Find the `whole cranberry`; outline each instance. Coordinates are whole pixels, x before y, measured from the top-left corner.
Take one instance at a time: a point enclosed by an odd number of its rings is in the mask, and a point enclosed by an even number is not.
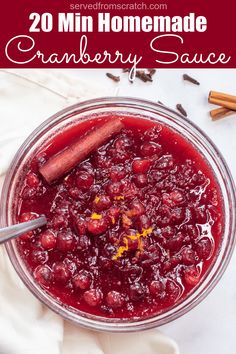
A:
[[[171,301],[177,301],[181,294],[181,290],[180,287],[175,281],[168,279],[166,283],[166,292],[168,296]]]
[[[130,287],[130,296],[131,300],[136,301],[138,301],[142,299],[145,295],[145,287],[141,284],[137,282],[133,284]]]
[[[109,220],[109,221],[113,226],[116,223],[119,217],[120,213],[120,208],[116,206],[112,206],[112,208],[111,206],[107,212],[107,216]]]
[[[164,283],[162,281],[158,280],[154,280],[150,283],[149,288],[149,290],[152,295],[156,297],[160,297],[162,294],[164,290]]]
[[[68,219],[64,216],[66,215],[59,214],[54,216],[51,223],[54,230],[59,230],[63,228],[67,227],[68,223]]]
[[[161,234],[164,238],[169,239],[169,238],[173,238],[175,234],[175,228],[171,226],[168,226],[161,228]]]
[[[30,212],[26,212],[20,215],[20,221],[22,222],[26,222],[37,218],[40,216],[36,213]]]
[[[196,246],[196,250],[199,257],[199,258],[203,259],[207,259],[211,256],[213,249],[214,245],[212,243],[208,238],[204,238],[197,242]]]
[[[74,237],[72,233],[68,231],[62,231],[58,233],[57,238],[57,249],[63,252],[65,252],[72,251],[75,245],[75,242]]]
[[[144,206],[140,200],[137,199],[133,201],[130,204],[131,211],[132,215],[130,216],[139,216],[144,214],[145,212],[145,208]]]
[[[37,191],[34,187],[25,186],[21,194],[21,197],[26,200],[30,200],[36,195]]]
[[[79,166],[79,168],[81,171],[85,171],[93,175],[94,174],[94,170],[92,164],[90,162],[86,161],[85,162],[81,162]]]
[[[26,182],[29,187],[36,188],[39,186],[40,182],[38,177],[32,172],[30,172],[26,177]]]
[[[81,195],[81,190],[80,192],[79,188],[75,187],[70,187],[72,188],[69,188],[68,192],[71,198],[75,199],[73,200],[77,200],[79,199]]]
[[[93,184],[94,183],[94,179],[93,175],[85,171],[80,171],[82,172],[78,172],[76,179],[76,183],[78,188],[83,190],[85,191],[89,189]]]
[[[78,239],[78,241],[77,248],[80,249],[86,249],[90,246],[91,242],[89,237],[85,234],[86,235],[80,235]]]
[[[54,264],[52,270],[53,277],[56,282],[64,284],[70,279],[71,274],[68,268],[65,264],[61,262],[58,262]]]
[[[81,266],[77,259],[75,258],[73,258],[73,260],[69,258],[70,256],[69,254],[68,257],[64,258],[63,262],[66,266],[70,272],[72,276],[73,275],[74,275],[77,270],[77,268]]]
[[[44,285],[49,285],[51,283],[52,279],[52,272],[50,268],[46,265],[39,265],[39,266],[35,268],[34,273],[34,277],[39,284]]]
[[[143,174],[137,174],[136,176],[135,174],[133,181],[134,179],[134,182],[137,187],[142,187],[140,188],[147,186],[148,182],[148,178],[147,175]]]
[[[108,258],[101,256],[99,258],[99,267],[101,267],[101,269],[107,271],[112,269],[114,265],[114,263],[111,258]]]
[[[98,155],[98,154],[94,156],[94,163],[96,167],[105,168],[103,169],[108,168],[111,166],[112,162],[111,163],[111,158],[107,158],[109,157],[102,155]]]
[[[179,203],[183,202],[184,198],[183,193],[177,190],[175,190],[171,192],[170,195],[170,199],[171,199],[173,204],[176,205],[181,204]]]
[[[106,188],[108,194],[112,197],[113,197],[121,195],[122,191],[122,187],[121,183],[117,182],[112,182],[108,184]]]
[[[21,240],[25,241],[29,240],[33,237],[34,233],[33,231],[28,231],[30,232],[27,232],[21,235],[20,238]]]
[[[181,232],[178,232],[176,235],[171,238],[170,237],[167,241],[166,239],[166,247],[169,249],[175,251],[173,250],[178,251],[180,249],[183,244],[184,236]]]
[[[116,163],[120,163],[124,162],[129,159],[129,153],[127,151],[114,149],[110,149],[109,153],[112,157],[112,161]]]
[[[86,232],[87,227],[87,223],[85,219],[79,216],[79,217],[76,218],[75,223],[75,228],[79,236],[80,235],[84,235]]]
[[[197,269],[197,268],[193,266],[189,266],[191,267],[186,268],[184,272],[184,277],[185,281],[188,285],[195,286],[199,282],[200,278],[200,273]]]
[[[47,262],[48,260],[48,253],[47,251],[43,251],[39,249],[36,249],[32,251],[31,256],[31,260],[36,264],[43,264]]]
[[[124,150],[131,147],[132,145],[132,141],[129,137],[125,136],[120,136],[122,137],[119,137],[115,140],[114,145],[117,150]]]
[[[130,181],[127,179],[126,179],[122,181],[122,195],[126,198],[134,198],[135,196],[139,194],[139,190],[134,183]]]
[[[111,259],[112,257],[116,252],[116,247],[113,245],[109,243],[107,243],[104,247],[103,252],[104,252],[103,254],[109,258]]]
[[[160,154],[162,149],[161,147],[162,146],[158,144],[153,142],[144,142],[141,147],[140,150],[142,156],[147,157],[145,156],[149,157],[155,155]]]
[[[87,290],[84,294],[83,297],[85,301],[89,306],[93,307],[97,307],[101,302],[102,301],[103,295],[100,289],[89,289],[91,290]]]
[[[79,271],[79,273],[74,276],[72,280],[74,286],[77,290],[78,288],[84,290],[85,290],[89,288],[91,284],[92,280],[92,278],[91,273],[83,269]]]
[[[182,262],[186,265],[191,265],[196,263],[196,254],[191,248],[185,247],[181,252]]]
[[[171,209],[171,220],[176,223],[180,223],[184,221],[185,217],[185,212],[184,208],[180,207],[173,207],[175,208]]]
[[[107,231],[108,226],[108,222],[106,221],[104,217],[101,217],[103,218],[96,220],[98,219],[92,219],[90,218],[87,223],[87,226],[88,230],[91,234],[98,235],[99,235]]]
[[[99,195],[97,196],[96,196],[94,201],[93,202],[93,206],[96,211],[102,211],[108,209],[111,205],[111,198],[107,195]]]
[[[199,230],[197,226],[195,225],[185,225],[185,230],[187,234],[190,238],[190,239],[195,240],[199,237]]]
[[[40,234],[40,241],[43,248],[47,250],[55,248],[56,244],[56,237],[52,230],[46,230]]]
[[[139,174],[145,174],[149,169],[151,165],[151,161],[147,159],[137,159],[133,161],[132,165],[132,169],[134,173]]]
[[[136,226],[141,233],[144,230],[142,229],[147,229],[151,226],[151,222],[149,218],[144,214],[145,215],[140,215],[135,222],[136,222]]]
[[[119,166],[113,166],[110,171],[110,178],[112,182],[118,182],[126,177],[126,173],[127,174],[124,168],[125,167]]]
[[[124,272],[125,278],[127,278],[129,282],[130,283],[134,283],[138,281],[141,277],[143,273],[143,268],[137,265],[137,259],[136,257],[136,261],[133,265],[129,265],[129,263],[123,270],[123,274]]]
[[[149,255],[149,258],[155,260],[156,262],[157,263],[160,259],[162,254],[161,251],[160,247],[156,244],[151,244],[147,247],[147,251]]]
[[[118,308],[122,307],[124,304],[124,300],[125,302],[124,296],[119,292],[114,290],[109,292],[108,293],[106,297],[106,301],[109,306],[115,309]]]

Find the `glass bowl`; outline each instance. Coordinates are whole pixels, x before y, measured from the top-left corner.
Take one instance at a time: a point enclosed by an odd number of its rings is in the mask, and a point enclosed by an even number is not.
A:
[[[220,187],[223,199],[225,218],[225,227],[221,245],[213,263],[195,289],[185,298],[167,311],[143,320],[111,319],[100,317],[67,307],[51,296],[37,284],[21,258],[17,249],[15,241],[7,242],[6,247],[10,259],[16,271],[26,286],[37,298],[51,309],[64,318],[87,328],[106,331],[123,332],[142,330],[165,324],[176,319],[187,312],[203,300],[218,282],[227,267],[235,245],[235,213],[236,209],[235,190],[233,180],[223,157],[212,141],[194,124],[174,111],[162,105],[139,99],[123,97],[109,97],[90,100],[76,104],[63,110],[51,117],[38,127],[26,140],[17,152],[6,175],[1,198],[1,223],[3,227],[15,223],[16,205],[14,201],[20,184],[20,180],[25,163],[33,156],[35,151],[39,150],[54,134],[66,127],[76,124],[81,121],[110,113],[131,115],[161,122],[167,125],[189,140],[204,157],[213,170]]]

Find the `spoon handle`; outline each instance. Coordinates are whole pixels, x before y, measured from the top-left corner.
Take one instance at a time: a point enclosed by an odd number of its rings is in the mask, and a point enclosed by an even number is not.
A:
[[[25,233],[26,232],[31,231],[39,227],[44,226],[47,222],[47,220],[45,216],[40,216],[39,218],[25,222],[14,225],[0,229],[0,244],[4,243]]]

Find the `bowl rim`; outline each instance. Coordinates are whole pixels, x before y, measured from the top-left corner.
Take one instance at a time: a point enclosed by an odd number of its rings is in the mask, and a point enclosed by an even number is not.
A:
[[[70,113],[76,110],[76,115],[84,111],[82,110],[88,108],[88,111],[94,109],[120,104],[122,108],[125,104],[130,105],[134,108],[138,108],[147,107],[152,110],[158,115],[162,114],[167,118],[171,117],[179,123],[186,127],[186,124],[190,130],[199,135],[203,142],[208,145],[215,154],[225,175],[227,182],[227,186],[231,199],[232,209],[229,211],[232,213],[231,238],[225,256],[220,265],[216,275],[198,297],[193,298],[191,303],[187,303],[184,307],[185,298],[179,305],[174,306],[174,311],[167,320],[166,317],[157,319],[160,315],[155,316],[142,320],[125,322],[107,321],[106,317],[104,323],[99,316],[89,316],[92,318],[87,318],[72,311],[72,309],[67,309],[57,302],[46,301],[45,296],[46,292],[35,284],[32,288],[32,283],[26,273],[22,273],[13,247],[13,241],[8,242],[5,246],[11,262],[17,273],[26,286],[38,299],[55,312],[68,320],[87,328],[104,331],[123,332],[130,332],[140,330],[148,329],[165,324],[185,314],[202,301],[211,291],[219,281],[227,267],[232,255],[236,241],[235,233],[236,235],[236,198],[234,182],[232,176],[225,160],[221,153],[214,143],[203,130],[188,118],[186,118],[174,110],[159,103],[156,103],[149,100],[132,97],[116,97],[111,96],[91,99],[77,103],[61,110],[44,121],[31,133],[18,150],[6,174],[2,190],[1,199],[1,206],[3,206],[3,210],[1,214],[1,222],[2,226],[7,226],[7,203],[8,193],[11,187],[11,181],[13,177],[14,171],[17,166],[17,162],[27,148],[38,135],[46,129],[50,129],[51,126],[59,121],[61,117],[67,118]],[[164,315],[168,314],[169,310],[164,312]]]

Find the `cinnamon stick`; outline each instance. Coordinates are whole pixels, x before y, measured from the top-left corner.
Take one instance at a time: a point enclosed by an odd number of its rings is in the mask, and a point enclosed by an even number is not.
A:
[[[231,95],[220,92],[212,91],[210,91],[208,99],[209,103],[215,104],[220,106],[225,107],[232,110],[236,110],[236,96]]]
[[[120,119],[112,119],[107,122],[95,129],[94,129],[87,134],[81,137],[75,142],[71,145],[50,158],[39,170],[41,174],[49,184],[50,184],[57,179],[72,169],[80,162],[85,159],[88,155],[98,148],[105,142],[113,135],[119,132],[124,126]]]
[[[236,114],[236,111],[228,109],[229,108],[224,107],[221,107],[214,109],[210,111],[210,115],[213,121],[216,121],[223,118],[227,117],[231,115]]]

